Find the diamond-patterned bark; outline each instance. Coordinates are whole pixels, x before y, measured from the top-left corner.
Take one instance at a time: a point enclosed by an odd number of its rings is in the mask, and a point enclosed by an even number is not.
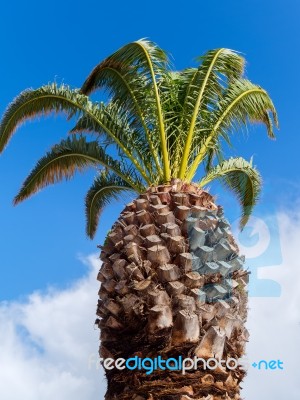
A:
[[[193,184],[185,185],[176,180],[173,185],[154,187],[126,207],[113,227],[101,252],[102,263],[98,276],[101,285],[97,310],[97,323],[101,329],[100,357],[127,358],[136,356],[143,358],[160,356],[164,359],[181,356],[185,358],[196,356],[206,358],[219,357],[225,360],[231,357],[237,359],[244,354],[245,343],[248,336],[245,327],[247,294],[245,288],[247,281],[247,272],[243,270],[244,257],[239,256],[237,246],[231,234],[228,221],[224,218],[222,208],[215,205],[213,197]],[[171,399],[204,399],[208,400],[231,399],[240,399],[239,385],[245,374],[244,370],[224,368],[206,371],[200,366],[196,371],[192,370],[184,375],[179,371],[154,371],[150,376],[139,370],[107,370],[108,388],[106,399],[164,400]]]

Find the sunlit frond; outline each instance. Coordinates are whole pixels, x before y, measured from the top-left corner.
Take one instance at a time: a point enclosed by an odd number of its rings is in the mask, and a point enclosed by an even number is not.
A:
[[[125,180],[113,173],[107,173],[104,171],[95,178],[95,179],[93,184],[87,193],[85,201],[86,219],[86,232],[89,237],[93,238],[96,232],[99,221],[100,215],[104,207],[110,204],[111,200],[114,199],[118,200],[123,193],[127,191],[131,191],[134,189]]]
[[[73,113],[79,115],[92,106],[92,104],[86,95],[79,94],[77,90],[72,90],[67,86],[63,85],[59,87],[55,83],[47,85],[35,90],[29,89],[24,91],[14,99],[5,112],[0,125],[0,152],[4,149],[11,137],[19,126],[26,121],[42,115],[47,115],[50,113],[65,113],[69,115]]]
[[[157,78],[165,73],[168,67],[168,59],[166,53],[152,42],[142,39],[124,46],[106,59],[93,70],[82,86],[82,92],[88,94],[97,89],[103,87],[107,87],[114,99],[121,107],[129,109],[135,117],[135,122],[137,126],[142,125],[146,135],[148,143],[153,154],[158,169],[160,172],[160,165],[156,147],[159,145],[163,163],[164,178],[168,181],[170,178],[170,169],[163,111],[157,85]],[[148,128],[149,124],[158,126],[158,137],[151,136]]]
[[[177,176],[179,165],[179,161],[182,136],[182,132],[179,130],[180,126],[180,120],[182,109],[182,105],[180,102],[181,92],[186,83],[185,77],[179,72],[167,72],[159,78],[158,85],[164,117],[166,130],[167,145],[169,154],[171,173],[172,176]]]
[[[132,155],[132,143],[118,137],[118,133],[112,130],[110,115],[106,111],[103,103],[100,108],[97,103],[92,103],[87,96],[80,94],[78,90],[72,90],[67,86],[58,86],[55,84],[47,85],[35,90],[27,90],[21,93],[10,105],[6,111],[0,126],[0,151],[2,151],[17,128],[21,123],[25,121],[41,115],[46,115],[52,112],[58,113],[62,112],[68,115],[74,114],[88,116],[94,125],[101,128],[112,141],[120,148],[123,153],[135,166],[146,181],[150,182],[143,167]]]
[[[277,114],[274,105],[267,92],[259,86],[253,84],[249,81],[244,79],[239,79],[231,83],[218,104],[216,110],[212,111],[210,121],[211,127],[210,129],[199,144],[200,149],[198,153],[195,157],[189,170],[187,176],[188,181],[192,179],[196,171],[198,166],[204,159],[209,148],[213,146],[215,138],[221,135],[225,135],[229,132],[234,132],[244,127],[250,122],[260,122],[266,125],[269,138],[274,138],[273,126],[271,116],[276,126],[278,126]]]
[[[242,208],[242,215],[240,223],[241,229],[245,226],[258,199],[261,189],[262,181],[259,173],[255,167],[253,167],[252,162],[248,162],[240,157],[238,158],[230,158],[229,160],[225,160],[220,164],[210,170],[207,174],[199,183],[200,186],[204,186],[216,179],[218,179],[235,194]]]
[[[195,134],[197,123],[201,123],[210,105],[218,101],[222,95],[223,89],[227,82],[238,78],[242,75],[244,67],[244,59],[234,51],[224,48],[208,51],[204,56],[200,58],[202,62],[198,69],[192,75],[186,90],[185,100],[183,104],[182,117],[181,123],[186,131],[186,137],[183,151],[182,160],[179,173],[179,177],[183,180],[188,165],[190,150],[193,145],[193,139]],[[190,75],[190,71],[186,72]]]
[[[119,110],[126,111],[130,124],[139,134],[144,141],[143,147],[148,146],[153,158],[158,172],[162,175],[162,171],[158,154],[159,144],[158,138],[151,135],[151,126],[156,119],[155,103],[152,93],[152,83],[147,73],[143,74],[138,66],[133,64],[133,60],[128,59],[120,60],[120,50],[104,60],[100,64],[96,66],[83,85],[81,91],[85,94],[89,94],[98,89],[103,89],[107,92],[111,102],[117,105]],[[156,60],[157,64],[166,62],[164,54],[156,54]],[[161,66],[159,72],[161,74]]]
[[[90,167],[98,168],[104,167],[112,171],[137,192],[142,191],[144,187],[140,179],[137,175],[134,169],[129,169],[107,155],[103,149],[94,141],[88,143],[85,137],[78,138],[74,137],[63,140],[52,148],[46,155],[39,160],[34,168],[24,182],[19,192],[14,201],[16,204],[26,199],[44,187],[62,180],[72,178],[77,171],[81,172]]]
[[[0,153],[4,149],[18,127],[23,123],[36,117],[54,113],[65,113],[68,120],[76,116],[75,127],[70,130],[71,138],[63,141],[57,145],[40,160],[27,178],[15,200],[16,204],[47,185],[72,177],[76,171],[82,171],[89,167],[97,168],[99,173],[86,198],[87,218],[87,233],[91,237],[95,234],[99,215],[103,207],[113,198],[130,189],[140,193],[152,185],[165,184],[177,177],[186,182],[191,182],[200,165],[207,175],[200,183],[204,186],[217,177],[236,194],[243,208],[241,225],[245,224],[257,200],[261,183],[260,176],[254,167],[241,158],[224,160],[224,144],[231,146],[231,135],[244,129],[251,123],[265,124],[269,138],[275,138],[274,128],[279,126],[276,111],[267,91],[243,78],[245,59],[233,50],[223,48],[208,51],[198,59],[200,66],[172,72],[167,54],[153,42],[142,39],[124,46],[98,64],[87,78],[81,89],[72,89],[64,85],[49,84],[37,89],[25,90],[9,105],[0,124]],[[88,96],[99,89],[105,91],[105,102],[94,102]],[[216,160],[219,165],[214,167]]]
[[[142,175],[148,184],[152,183],[157,176],[153,167],[153,158],[149,148],[137,130],[132,127],[130,123],[130,118],[126,112],[121,112],[117,104],[113,102],[111,102],[106,105],[101,102],[93,111],[93,116],[86,114],[79,118],[75,126],[70,131],[70,133],[98,133],[98,140],[103,138],[106,145],[115,145],[121,157],[128,157]],[[119,144],[125,143],[126,147],[128,150],[130,157]],[[113,132],[113,136],[107,133],[107,130]],[[102,121],[101,125],[98,121]],[[105,129],[102,127],[104,123]]]
[[[164,73],[167,68],[169,63],[167,54],[153,42],[145,39],[140,39],[140,40],[130,43],[122,47],[95,67],[85,81],[81,89],[83,93],[89,94],[105,85],[106,87],[106,81],[104,84],[102,72],[104,66],[111,66],[121,73],[123,75],[127,76],[131,74],[135,78],[140,79],[141,75],[146,80],[151,80],[150,63],[151,63],[154,73],[157,75]],[[138,74],[140,78],[136,78]]]

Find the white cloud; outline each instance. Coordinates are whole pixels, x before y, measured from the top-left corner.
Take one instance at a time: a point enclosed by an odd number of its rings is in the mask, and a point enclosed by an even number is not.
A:
[[[102,371],[96,369],[96,364],[88,361],[95,359],[97,354],[99,331],[93,329],[98,286],[96,275],[99,268],[99,259],[95,256],[90,256],[85,260],[89,266],[89,272],[87,276],[78,281],[66,290],[60,291],[51,289],[46,293],[33,293],[26,302],[2,303],[0,307],[0,398],[7,400],[54,400],[64,400],[68,399],[77,400],[93,400],[104,395],[106,386]]]
[[[98,256],[90,256],[85,261],[90,267],[88,274],[64,291],[49,290],[45,293],[34,293],[24,302],[0,303],[0,398],[7,400],[67,400],[91,400],[103,398],[106,385],[102,371],[96,369],[95,361],[97,354],[99,332],[93,328],[98,287],[96,276],[99,265]],[[248,347],[248,358],[252,361],[280,359],[284,362],[284,371],[261,371],[251,368],[245,381],[243,395],[247,400],[281,400],[287,396],[290,400],[299,399],[297,379],[299,375],[296,357],[299,355],[300,315],[300,262],[299,257],[300,215],[280,214],[278,218],[280,229],[280,239],[283,261],[281,265],[259,270],[260,278],[270,278],[280,283],[282,292],[280,297],[270,298],[250,298],[248,327],[251,335]]]
[[[250,297],[249,307],[248,328],[250,332],[250,341],[248,345],[248,359],[252,362],[262,360],[283,360],[283,370],[260,370],[250,367],[248,375],[245,381],[243,395],[246,399],[265,400],[281,400],[285,398],[299,400],[299,370],[300,346],[299,342],[300,332],[300,260],[299,256],[300,222],[300,213],[282,213],[277,216],[280,236],[280,244],[282,255],[282,263],[277,266],[262,268],[258,271],[260,278],[271,279],[279,283],[281,287],[281,295],[277,297]]]

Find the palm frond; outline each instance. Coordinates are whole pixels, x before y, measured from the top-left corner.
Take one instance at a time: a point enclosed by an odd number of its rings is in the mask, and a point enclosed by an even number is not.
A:
[[[171,175],[176,177],[179,166],[179,161],[182,137],[182,133],[179,129],[180,125],[180,119],[182,107],[180,100],[182,88],[186,82],[185,77],[179,72],[167,72],[158,78],[158,85],[164,117],[168,152],[170,161]]]
[[[46,115],[52,112],[57,113],[65,112],[68,115],[72,113],[76,114],[81,112],[86,108],[91,106],[91,103],[87,97],[78,93],[78,91],[73,91],[67,86],[63,85],[59,87],[55,83],[41,87],[38,90],[28,89],[24,91],[14,99],[5,112],[0,125],[0,151],[4,151],[3,150],[18,127],[20,125],[26,121],[42,115]]]
[[[169,61],[166,53],[154,43],[145,39],[140,39],[140,40],[130,43],[122,47],[95,67],[85,81],[81,89],[82,93],[89,94],[103,86],[103,80],[102,71],[104,66],[111,66],[126,76],[132,74],[136,79],[137,75],[144,77],[148,82],[151,78],[151,74],[150,70],[149,59],[155,74],[159,75],[165,72]]]
[[[267,92],[259,86],[252,83],[249,80],[241,79],[233,82],[228,88],[223,98],[220,102],[218,111],[214,115],[215,119],[214,124],[213,131],[218,133],[219,130],[229,129],[236,130],[243,126],[248,122],[260,122],[266,125],[268,135],[271,139],[275,138],[272,121],[272,118],[277,128],[278,124],[277,114],[274,105]]]
[[[182,117],[181,121],[183,128],[187,130],[179,174],[179,178],[184,179],[189,159],[190,150],[193,145],[193,140],[197,124],[203,119],[203,113],[205,113],[210,104],[214,104],[222,95],[223,89],[227,82],[238,78],[242,75],[244,68],[244,59],[235,52],[229,49],[222,48],[210,51],[200,58],[202,62],[198,69],[192,75],[190,70],[186,71],[190,77],[190,81],[187,86],[182,111]]]
[[[221,164],[224,160],[224,156],[220,142],[221,141],[215,141],[217,142],[213,145],[215,146],[210,147],[207,153],[207,155],[205,159],[204,169],[207,174],[213,167],[214,159],[217,158],[218,162],[218,164]]]
[[[118,152],[122,158],[129,158],[129,159],[141,173],[148,184],[153,183],[157,177],[157,173],[153,167],[153,159],[152,154],[140,133],[132,127],[130,117],[126,111],[121,111],[116,103],[111,101],[107,104],[101,103],[93,108],[93,116],[86,114],[79,118],[76,124],[69,132],[73,134],[76,133],[95,133],[99,135],[98,140],[104,138],[105,145],[116,145]],[[130,153],[130,159],[127,155],[119,143],[124,144]],[[113,136],[106,132],[113,132]],[[102,121],[101,125],[98,121]]]
[[[74,136],[62,141],[53,147],[52,150],[39,160],[34,168],[25,180],[17,196],[15,197],[14,202],[16,204],[31,196],[42,188],[65,179],[69,179],[73,177],[76,171],[81,172],[90,167],[99,168],[104,167],[112,171],[137,192],[142,191],[144,187],[141,180],[137,175],[134,169],[130,169],[109,157],[96,141],[88,142],[85,137],[78,138]]]
[[[118,200],[121,194],[122,194],[126,191],[131,191],[134,189],[125,180],[113,173],[107,173],[104,171],[95,178],[92,186],[87,193],[85,201],[86,221],[86,232],[88,236],[92,239],[96,232],[99,221],[100,215],[104,207],[110,203],[112,199]]]
[[[158,170],[159,168],[159,162],[156,147],[159,143],[163,162],[163,166],[164,176],[167,181],[170,179],[170,170],[165,128],[163,112],[161,105],[159,93],[157,85],[157,78],[166,72],[168,65],[168,59],[166,53],[152,42],[142,39],[124,46],[101,63],[93,70],[82,86],[82,91],[88,94],[100,87],[107,86],[114,97],[123,108],[127,106],[134,114],[138,113],[144,130],[149,122],[153,124],[155,118],[158,128],[159,135],[154,142],[146,128],[146,134],[149,145],[154,155]],[[107,66],[113,67],[108,71]],[[114,79],[110,79],[113,73]],[[118,75],[117,80],[116,78],[116,72]]]
[[[208,150],[214,143],[214,139],[220,135],[224,136],[229,132],[237,131],[252,122],[260,122],[266,125],[268,135],[271,139],[275,137],[273,129],[272,118],[277,128],[278,124],[277,114],[274,105],[267,92],[259,86],[251,83],[250,81],[243,79],[239,79],[230,84],[219,104],[217,109],[211,112],[210,127],[203,139],[198,145],[200,150],[195,157],[188,171],[187,178],[189,181],[193,178],[198,166],[205,157]]]
[[[238,158],[232,158],[225,160],[220,164],[210,170],[207,174],[199,183],[200,186],[204,186],[216,179],[218,179],[235,194],[242,208],[242,214],[240,222],[241,229],[243,228],[247,222],[251,214],[254,207],[258,200],[262,184],[261,176],[255,167],[253,167],[252,162],[248,162],[240,157]]]
[[[106,113],[102,111],[104,104],[99,110],[99,105],[91,102],[86,95],[80,94],[78,90],[71,90],[67,85],[58,86],[55,84],[47,85],[35,90],[26,90],[19,95],[10,105],[6,111],[0,126],[0,152],[2,151],[15,131],[18,126],[25,121],[41,115],[46,115],[52,112],[58,113],[63,112],[69,115],[77,114],[79,116],[84,115],[88,115],[95,125],[100,126],[122,151],[129,160],[134,164],[136,168],[141,174],[146,181],[150,182],[143,167],[132,155],[132,144],[125,140],[120,142],[117,134],[109,128],[109,120]]]
[[[127,112],[131,125],[138,131],[141,138],[145,140],[144,147],[148,145],[156,165],[157,171],[162,174],[158,152],[159,144],[157,138],[152,138],[150,125],[155,118],[155,104],[151,95],[151,88],[149,83],[149,79],[140,73],[139,69],[131,64],[129,58],[120,62],[120,51],[110,56],[96,66],[82,86],[81,91],[87,95],[98,89],[103,89],[107,91],[112,103],[117,104],[119,109]]]
[[[100,210],[112,198],[128,188],[140,193],[148,186],[169,183],[172,177],[191,182],[200,163],[207,175],[200,183],[204,185],[217,177],[236,194],[243,208],[242,225],[246,222],[258,197],[261,182],[259,174],[251,164],[240,158],[223,161],[223,143],[231,144],[231,134],[247,128],[248,124],[259,122],[265,124],[269,138],[274,138],[274,127],[278,127],[276,110],[267,92],[260,87],[243,78],[245,60],[241,55],[230,49],[212,49],[198,59],[200,63],[199,67],[186,69],[182,71],[171,71],[167,54],[153,42],[142,39],[122,47],[96,66],[87,78],[80,90],[63,85],[50,84],[37,89],[25,90],[9,105],[0,124],[0,154],[20,124],[37,117],[53,113],[65,113],[69,119],[75,116],[77,120],[74,128],[69,131],[72,135],[72,139],[65,140],[53,147],[36,165],[27,178],[15,200],[16,204],[47,185],[73,177],[76,171],[82,171],[91,166],[105,172],[101,173],[88,193],[86,206],[90,213],[87,232],[90,237],[95,233]],[[104,102],[93,102],[87,96],[99,89],[104,90],[108,100]],[[220,165],[214,167],[216,159]]]

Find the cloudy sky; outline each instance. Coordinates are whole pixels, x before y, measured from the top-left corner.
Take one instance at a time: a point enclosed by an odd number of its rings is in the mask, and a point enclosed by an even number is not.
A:
[[[263,128],[256,126],[250,129],[248,135],[235,135],[232,155],[252,156],[264,179],[264,191],[251,223],[239,238],[241,247],[248,257],[247,264],[251,269],[250,306],[248,323],[251,339],[248,348],[249,361],[279,359],[284,362],[284,371],[259,371],[251,366],[245,385],[245,399],[266,400],[281,400],[288,391],[290,400],[298,400],[296,357],[299,353],[300,309],[300,271],[298,259],[300,191],[298,157],[300,142],[299,127],[299,30],[300,6],[296,0],[259,1],[243,2],[236,0],[205,2],[193,0],[183,3],[153,0],[150,5],[136,1],[104,3],[94,0],[54,0],[46,2],[17,0],[0,6],[0,47],[1,51],[0,78],[1,83],[0,114],[17,94],[29,87],[37,87],[52,81],[79,87],[92,68],[102,59],[126,43],[146,36],[171,53],[175,69],[196,65],[195,57],[212,48],[226,47],[241,51],[247,59],[247,78],[267,89],[278,110],[280,125],[276,141],[269,141]],[[0,159],[0,398],[6,400],[89,399],[100,398],[106,388],[103,376],[94,363],[98,346],[98,332],[93,326],[98,287],[95,277],[99,264],[96,251],[124,204],[114,204],[107,208],[94,241],[85,238],[83,198],[96,172],[90,171],[69,182],[50,187],[16,208],[12,207],[12,200],[23,180],[38,159],[72,127],[61,115],[26,124],[19,130]],[[235,200],[215,185],[210,190],[217,195],[233,225],[239,212]]]

